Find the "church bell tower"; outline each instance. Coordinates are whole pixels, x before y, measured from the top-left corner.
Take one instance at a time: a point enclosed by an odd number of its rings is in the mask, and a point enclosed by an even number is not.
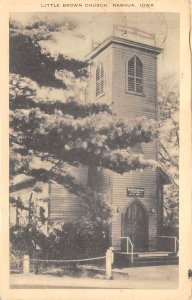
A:
[[[150,119],[158,119],[157,108],[157,58],[163,49],[156,47],[118,37],[111,36],[100,44],[87,56],[93,62],[91,66],[88,97],[91,101],[111,104],[114,117],[121,118],[133,119],[144,116]],[[122,249],[122,237],[129,237],[134,247],[135,251],[153,251],[157,250],[157,237],[161,229],[163,217],[163,185],[169,183],[168,179],[160,168],[154,170],[146,168],[143,172],[135,171],[121,175],[106,170],[102,170],[100,176],[95,176],[95,183],[100,191],[105,192],[108,196],[109,202],[113,209],[113,214],[111,230],[112,245],[116,251]],[[143,143],[136,146],[133,150],[137,153],[142,153],[146,159],[151,159],[158,160],[158,152],[157,141],[150,143]]]

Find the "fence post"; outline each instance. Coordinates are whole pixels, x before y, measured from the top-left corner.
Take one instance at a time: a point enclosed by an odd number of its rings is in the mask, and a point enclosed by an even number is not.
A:
[[[111,248],[109,248],[106,253],[106,279],[112,279],[112,267],[113,257],[113,253]]]
[[[26,275],[30,274],[29,273],[29,255],[24,255],[23,268],[23,273]]]
[[[127,244],[127,255],[129,252],[129,244],[128,237],[126,238]]]
[[[177,252],[177,238],[175,236],[174,247],[174,251],[176,255]]]
[[[111,262],[113,265],[114,261],[114,251],[113,253],[114,247],[113,247],[108,248],[112,251],[111,256]]]

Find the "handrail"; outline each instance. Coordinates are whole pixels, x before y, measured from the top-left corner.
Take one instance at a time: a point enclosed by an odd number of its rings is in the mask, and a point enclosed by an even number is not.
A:
[[[133,243],[132,243],[130,238],[128,236],[127,239],[128,239],[131,246],[131,263],[133,263]]]
[[[131,263],[133,263],[133,256],[134,250],[133,243],[131,241],[130,237],[118,237],[112,236],[112,239],[114,237],[115,238],[126,239],[127,241],[127,255],[129,252],[129,244],[130,242],[131,250]]]
[[[177,237],[175,236],[157,236],[157,238],[167,238],[174,239],[174,253],[178,252],[177,251],[177,243],[179,247],[179,241]]]
[[[179,248],[179,240],[176,236],[175,239],[175,254],[177,251],[177,243],[178,245],[178,250]]]
[[[158,236],[156,237],[167,238],[173,238],[174,239],[178,237],[173,236]]]

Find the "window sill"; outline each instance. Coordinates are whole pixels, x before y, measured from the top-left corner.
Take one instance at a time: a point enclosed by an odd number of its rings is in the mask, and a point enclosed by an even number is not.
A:
[[[98,99],[104,96],[106,94],[104,93],[101,94],[97,96],[96,95],[96,99]]]
[[[139,96],[144,97],[145,97],[145,94],[144,93],[140,93],[132,91],[127,90],[125,91],[127,95],[128,94]]]

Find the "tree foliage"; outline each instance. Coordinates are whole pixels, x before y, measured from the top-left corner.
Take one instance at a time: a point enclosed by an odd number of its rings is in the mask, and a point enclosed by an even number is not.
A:
[[[161,127],[159,136],[160,138],[160,147],[159,151],[160,157],[160,161],[163,166],[166,170],[172,180],[172,184],[171,184],[164,188],[164,207],[165,211],[164,218],[164,224],[170,234],[178,234],[179,210],[179,94],[177,86],[167,89],[166,89],[162,83],[159,88],[159,99],[158,99],[160,115]]]
[[[11,151],[10,161],[10,174],[23,173],[38,176],[47,180],[49,176],[55,179],[63,176],[63,182],[71,177],[65,170],[65,163],[75,165],[82,164],[88,166],[102,166],[121,174],[125,172],[151,166],[153,162],[145,159],[140,155],[133,154],[130,148],[139,142],[149,142],[157,136],[158,126],[154,121],[141,118],[134,120],[117,120],[112,116],[110,108],[106,103],[87,103],[85,97],[87,72],[86,67],[89,62],[72,60],[62,54],[51,56],[48,50],[43,48],[41,42],[48,39],[54,43],[54,32],[63,28],[64,24],[47,24],[40,21],[28,26],[22,26],[13,22],[10,26],[10,140]],[[50,161],[53,165],[48,175],[47,169],[33,170],[30,163],[33,157],[39,157],[45,161]],[[72,29],[74,25],[68,25],[68,30]]]
[[[113,116],[109,104],[102,102],[86,102],[86,93],[88,73],[87,68],[89,62],[71,58],[63,53],[53,53],[45,46],[47,41],[52,44],[56,43],[54,33],[61,31],[66,34],[74,29],[75,25],[71,23],[61,23],[43,22],[39,20],[24,26],[13,21],[10,22],[10,178],[18,174],[26,174],[34,177],[39,181],[47,182],[53,180],[61,184],[70,192],[82,197],[85,214],[75,226],[76,235],[70,231],[70,235],[83,241],[82,246],[92,243],[92,249],[96,243],[96,238],[99,242],[106,230],[105,226],[111,215],[111,211],[101,196],[79,184],[71,173],[69,166],[75,166],[84,165],[88,167],[104,167],[120,174],[149,167],[156,167],[156,163],[143,157],[142,155],[133,153],[132,148],[138,143],[148,143],[158,136],[158,123],[143,117],[132,120],[120,119]],[[46,247],[52,247],[56,252],[54,244],[62,248],[65,229],[58,231],[54,230],[50,237],[54,242],[53,244],[44,237]],[[36,233],[36,227],[32,226],[22,233],[22,240],[27,232],[31,238],[30,243],[40,235]],[[39,167],[33,162],[38,159],[43,162],[43,166]]]

